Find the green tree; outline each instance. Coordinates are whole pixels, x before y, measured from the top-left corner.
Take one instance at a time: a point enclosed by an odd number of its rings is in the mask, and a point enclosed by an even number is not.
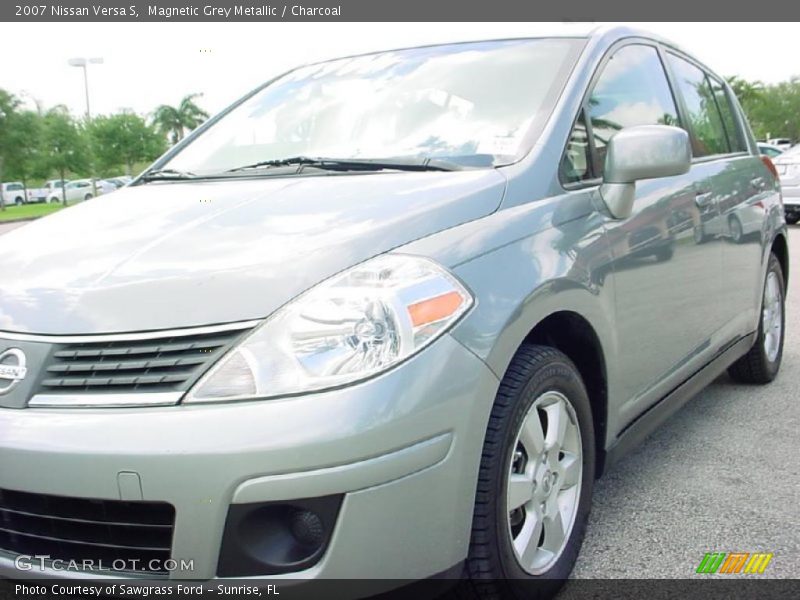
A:
[[[125,112],[114,115],[95,117],[89,127],[89,132],[92,137],[94,154],[97,164],[101,171],[109,172],[124,166],[128,175],[132,175],[134,163],[142,161],[151,161],[158,157],[165,150],[165,140],[153,127],[147,124],[143,118],[131,112]]]
[[[755,81],[751,82],[743,79],[737,76],[730,76],[725,78],[745,111],[757,105],[762,100],[762,96],[764,92],[764,84],[760,81]]]
[[[43,119],[43,134],[42,138],[43,160],[48,170],[57,172],[60,178],[64,180],[68,171],[73,173],[87,170],[90,164],[89,146],[87,142],[87,136],[64,107],[56,107],[47,112]],[[67,202],[64,189],[62,187],[62,202],[65,206]]]
[[[10,134],[11,127],[19,102],[13,95],[0,88],[0,182],[4,181],[4,169],[6,158],[11,153]],[[0,187],[0,210],[5,210],[5,200],[3,196],[2,187]]]
[[[766,85],[758,81],[750,82],[734,76],[727,79],[747,116],[754,133],[758,139],[765,139],[771,137],[788,137],[795,141],[800,140],[800,84],[800,77],[794,77],[787,81]]]
[[[751,117],[756,125],[757,133],[762,137],[787,137],[795,141],[800,140],[800,78],[794,76],[791,80],[772,85],[766,86],[762,101],[751,110]]]
[[[153,114],[153,123],[159,132],[166,136],[173,145],[181,140],[187,132],[193,130],[210,116],[195,103],[195,99],[201,96],[201,94],[191,94],[184,97],[177,107],[166,105],[161,105],[156,108]]]
[[[7,134],[8,145],[11,151],[5,157],[5,168],[7,176],[11,179],[20,180],[26,188],[31,177],[41,176],[46,177],[47,170],[41,155],[42,146],[43,120],[38,113],[27,110],[13,113],[9,120],[9,130]]]

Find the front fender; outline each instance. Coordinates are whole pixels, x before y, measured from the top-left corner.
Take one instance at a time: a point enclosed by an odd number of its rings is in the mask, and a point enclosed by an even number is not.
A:
[[[610,398],[613,393],[618,369],[612,358],[617,355],[617,338],[614,326],[614,293],[611,266],[612,258],[604,227],[607,218],[597,210],[591,193],[587,191],[560,195],[501,210],[482,219],[445,231],[408,245],[401,251],[430,257],[451,269],[474,294],[476,302],[473,310],[453,329],[453,336],[485,362],[498,377],[502,377],[518,348],[536,325],[553,313],[567,310],[580,315],[592,326],[600,342],[605,356]]]

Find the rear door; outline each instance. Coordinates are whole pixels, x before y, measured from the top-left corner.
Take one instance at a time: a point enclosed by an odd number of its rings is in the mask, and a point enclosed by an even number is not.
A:
[[[711,203],[710,211],[715,217],[705,219],[702,224],[705,241],[722,242],[722,276],[716,310],[724,326],[718,333],[721,343],[729,343],[751,330],[757,306],[754,295],[760,290],[761,248],[766,233],[768,196],[774,192],[769,181],[770,175],[759,157],[749,151],[748,142],[736,108],[722,82],[688,57],[669,51],[666,55],[669,68],[682,101],[691,136],[698,190],[707,203]]]

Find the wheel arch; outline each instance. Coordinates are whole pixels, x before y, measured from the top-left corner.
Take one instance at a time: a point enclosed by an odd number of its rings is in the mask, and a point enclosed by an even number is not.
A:
[[[771,246],[771,253],[775,254],[781,266],[783,273],[784,283],[785,287],[784,294],[788,293],[789,271],[789,254],[787,241],[785,236],[783,233],[779,233],[774,239]]]
[[[551,314],[539,321],[529,332],[523,342],[553,347],[564,353],[576,366],[585,384],[590,401],[595,431],[595,439],[597,463],[596,468],[596,477],[602,475],[605,462],[605,445],[608,411],[608,378],[605,355],[597,332],[588,320],[577,312],[563,310]]]

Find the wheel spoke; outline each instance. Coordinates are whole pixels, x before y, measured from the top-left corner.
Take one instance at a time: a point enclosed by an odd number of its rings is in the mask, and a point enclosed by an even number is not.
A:
[[[517,554],[522,564],[528,567],[533,566],[536,555],[539,548],[539,542],[543,525],[541,514],[531,511],[526,514],[526,522],[519,534],[513,543]]]
[[[507,509],[509,512],[522,506],[531,500],[533,491],[533,482],[531,478],[524,474],[512,473],[509,477],[507,496]]]
[[[521,430],[519,439],[528,454],[530,459],[542,453],[545,447],[545,440],[541,422],[537,409],[533,408],[527,416]]]
[[[563,478],[561,482],[560,489],[567,489],[576,485],[580,482],[582,469],[581,460],[575,455],[570,453],[566,453],[560,464],[563,470]]]
[[[560,449],[563,445],[569,419],[566,406],[563,400],[559,400],[545,408],[548,419],[548,428],[545,441],[545,445],[547,449]]]
[[[564,539],[565,534],[563,520],[557,502],[553,501],[552,506],[544,516],[543,520],[544,534],[543,548],[552,552],[557,552],[561,549]]]

